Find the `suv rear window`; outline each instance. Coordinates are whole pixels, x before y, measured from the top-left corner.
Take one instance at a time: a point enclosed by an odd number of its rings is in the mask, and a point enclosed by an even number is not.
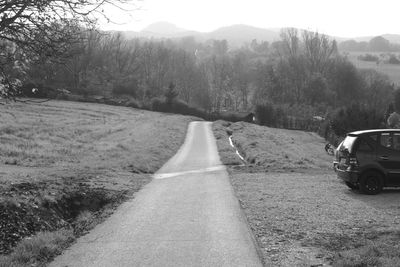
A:
[[[341,147],[340,150],[342,151],[347,150],[350,154],[352,151],[352,149],[356,139],[357,139],[357,136],[347,136],[343,142]]]

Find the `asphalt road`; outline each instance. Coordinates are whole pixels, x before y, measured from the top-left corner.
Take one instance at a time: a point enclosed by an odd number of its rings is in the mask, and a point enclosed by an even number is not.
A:
[[[172,158],[154,175],[154,179],[139,192],[134,199],[122,205],[108,220],[80,239],[53,262],[50,266],[209,266],[262,266],[251,234],[230,184],[225,167],[221,164],[216,147],[216,143],[209,122],[192,122],[189,126],[185,142],[176,155]]]

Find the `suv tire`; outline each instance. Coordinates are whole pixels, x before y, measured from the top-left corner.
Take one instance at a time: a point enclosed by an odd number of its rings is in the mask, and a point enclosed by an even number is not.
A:
[[[375,195],[381,192],[383,187],[383,177],[379,172],[371,170],[372,171],[367,171],[360,176],[359,184],[361,192],[371,195]]]

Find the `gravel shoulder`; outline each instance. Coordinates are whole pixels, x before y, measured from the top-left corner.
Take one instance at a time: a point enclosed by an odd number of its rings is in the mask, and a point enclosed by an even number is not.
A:
[[[221,136],[217,142],[219,148],[227,150],[228,134],[232,134],[233,141],[245,156],[247,164],[241,167],[233,166],[229,169],[231,182],[253,232],[259,244],[266,266],[398,266],[400,262],[400,228],[399,189],[389,189],[376,196],[368,196],[349,189],[337,179],[333,171],[329,169],[331,158],[325,153],[322,139],[314,134],[297,131],[289,131],[242,123],[215,122],[213,127],[215,135]],[[301,158],[308,158],[307,164],[298,164]],[[286,149],[287,157],[282,156],[282,147]],[[313,155],[306,157],[303,151],[307,151]],[[289,141],[290,145],[284,146],[280,143]],[[282,168],[279,168],[279,162],[283,162]],[[257,144],[253,150],[251,143]],[[226,157],[221,153],[222,160]]]

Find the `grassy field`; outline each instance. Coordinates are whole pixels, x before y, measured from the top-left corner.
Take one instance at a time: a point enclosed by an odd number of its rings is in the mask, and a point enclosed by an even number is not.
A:
[[[110,213],[120,203],[130,197],[151,179],[151,175],[178,150],[184,139],[188,123],[195,118],[184,116],[163,114],[127,108],[96,104],[59,101],[52,101],[39,104],[10,103],[0,106],[0,254],[7,254],[23,239],[21,244],[15,250],[21,260],[21,251],[26,251],[26,246],[35,247],[28,242],[44,245],[44,251],[50,248],[52,243],[62,241],[58,248],[63,246],[92,227]],[[37,252],[42,257],[24,256],[21,265],[28,265],[47,261],[50,253]],[[10,259],[19,258],[14,253],[9,256],[0,258],[0,266],[10,265]],[[67,234],[60,238],[60,231]],[[36,239],[32,235],[41,232]],[[59,249],[55,248],[52,252],[57,253]],[[49,237],[48,231],[55,233]]]
[[[388,53],[374,52],[346,52],[346,54],[348,58],[357,68],[364,69],[373,69],[379,72],[386,74],[396,85],[400,85],[400,65],[392,64],[385,63],[385,62],[381,60],[379,64],[375,62],[363,61],[358,59],[358,56],[362,55],[369,54],[377,56],[381,59],[382,59],[381,54],[386,54]],[[398,58],[399,54],[395,53]]]
[[[252,230],[259,244],[266,266],[400,266],[400,261],[400,212],[398,205],[399,189],[384,190],[382,194],[375,196],[364,195],[349,189],[337,179],[330,167],[333,158],[325,153],[323,139],[312,133],[276,129],[244,123],[228,123],[219,121],[213,124],[213,128],[222,159],[234,156],[234,150],[228,148],[228,133],[232,135],[233,141],[247,160],[246,166],[233,166],[229,168],[231,181]]]

